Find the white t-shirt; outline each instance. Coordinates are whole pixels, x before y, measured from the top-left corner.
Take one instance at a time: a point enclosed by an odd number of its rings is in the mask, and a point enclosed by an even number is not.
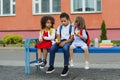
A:
[[[61,40],[65,39],[69,39],[70,35],[75,35],[74,34],[74,27],[72,27],[72,29],[71,34],[69,34],[69,30],[70,24],[66,26],[62,26],[61,35]],[[57,34],[60,34],[60,25],[57,29]]]

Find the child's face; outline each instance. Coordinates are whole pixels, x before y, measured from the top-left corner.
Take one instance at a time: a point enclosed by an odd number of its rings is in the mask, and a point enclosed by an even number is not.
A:
[[[51,20],[47,20],[46,25],[47,28],[51,28],[52,25]]]
[[[61,23],[63,26],[67,26],[69,24],[69,20],[68,20],[65,18],[60,18],[61,22]]]
[[[75,27],[76,26],[78,26],[78,21],[76,19],[74,22]]]

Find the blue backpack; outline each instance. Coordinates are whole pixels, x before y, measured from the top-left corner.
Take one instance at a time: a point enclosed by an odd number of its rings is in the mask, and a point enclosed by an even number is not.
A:
[[[69,28],[69,34],[71,35],[73,25],[70,25]],[[59,29],[60,33],[60,37],[61,36],[62,24]]]

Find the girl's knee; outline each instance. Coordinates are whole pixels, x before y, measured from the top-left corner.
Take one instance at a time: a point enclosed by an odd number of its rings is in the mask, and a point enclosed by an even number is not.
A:
[[[75,48],[71,45],[69,49],[72,50]]]
[[[87,46],[85,49],[84,47],[84,51],[88,51],[88,50]]]

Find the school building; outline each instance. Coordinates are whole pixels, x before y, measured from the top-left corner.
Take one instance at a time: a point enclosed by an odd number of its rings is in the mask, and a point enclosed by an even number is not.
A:
[[[61,12],[65,12],[69,14],[71,18],[72,21],[74,21],[75,16],[83,16],[86,22],[86,25],[89,33],[92,40],[97,37],[98,38],[100,38],[101,30],[101,24],[103,20],[105,21],[107,30],[107,35],[108,39],[115,40],[120,40],[120,35],[119,37],[120,29],[120,11],[119,7],[120,3],[120,0],[0,0],[0,38],[1,40],[3,36],[7,34],[18,34],[22,35],[25,38],[34,38],[38,37],[40,28],[40,20],[42,16],[48,14],[52,15],[55,19],[55,23],[54,27],[57,28],[58,24],[59,26],[60,24],[59,14],[60,16]]]

